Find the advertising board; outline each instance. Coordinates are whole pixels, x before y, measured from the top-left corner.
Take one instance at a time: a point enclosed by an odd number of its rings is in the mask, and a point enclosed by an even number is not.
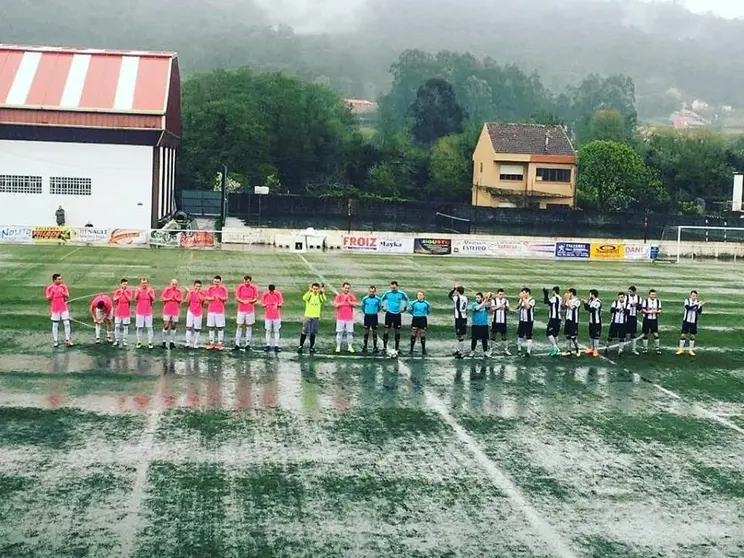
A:
[[[109,234],[108,243],[114,245],[143,245],[148,243],[148,231],[129,229],[112,229]]]
[[[431,238],[416,238],[414,241],[414,254],[437,255],[448,255],[452,253],[452,243],[451,239]]]
[[[645,260],[651,258],[651,246],[642,244],[626,244],[624,258],[630,260]]]
[[[70,241],[72,237],[72,232],[70,227],[58,226],[36,226],[31,229],[32,243],[47,244],[51,243],[54,244],[66,243]]]
[[[555,246],[555,258],[590,258],[591,243],[564,242],[557,242]]]
[[[207,231],[185,231],[180,234],[180,246],[184,248],[203,248],[214,247],[216,243],[214,233]]]
[[[494,240],[475,239],[455,239],[452,244],[453,248],[452,252],[456,255],[467,256],[485,256],[499,258],[553,258],[555,255],[556,243],[548,242],[522,241]]]
[[[414,240],[411,238],[404,238],[386,237],[375,235],[344,235],[342,238],[342,248],[349,251],[358,252],[392,253],[407,254],[413,254]]]
[[[0,242],[15,243],[30,243],[32,240],[32,227],[12,226],[5,226],[0,228]]]
[[[624,259],[625,253],[625,244],[608,243],[591,243],[590,256],[593,259]]]

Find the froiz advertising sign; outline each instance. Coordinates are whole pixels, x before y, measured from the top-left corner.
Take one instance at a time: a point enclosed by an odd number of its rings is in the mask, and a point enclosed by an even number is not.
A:
[[[353,251],[357,251],[374,252],[378,251],[379,245],[379,240],[377,236],[361,236],[343,235],[343,249]]]

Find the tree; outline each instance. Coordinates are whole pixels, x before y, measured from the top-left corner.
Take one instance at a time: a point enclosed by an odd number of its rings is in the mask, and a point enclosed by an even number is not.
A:
[[[451,134],[459,133],[462,129],[466,114],[458,103],[452,86],[446,80],[435,78],[429,80],[418,89],[416,98],[409,110],[409,115],[412,121],[411,132],[416,143],[423,146],[431,146],[441,137]]]
[[[581,144],[590,143],[594,141],[601,140],[631,144],[633,137],[633,130],[629,128],[628,121],[616,110],[611,110],[599,110],[594,113],[583,130],[583,136],[578,138]]]
[[[466,202],[469,198],[473,181],[473,169],[472,156],[480,131],[480,126],[469,122],[462,134],[445,136],[437,140],[431,151],[429,173],[429,180],[425,191],[427,199]]]
[[[646,209],[656,204],[664,203],[668,198],[662,184],[645,165],[641,157],[629,146],[622,143],[600,140],[587,144],[579,150],[579,160],[580,170],[578,182],[578,193],[579,205],[586,208],[607,211],[622,211],[634,206]]]
[[[615,75],[605,78],[596,74],[590,74],[576,87],[569,87],[567,95],[562,99],[570,104],[563,107],[563,111],[568,115],[568,120],[579,138],[586,137],[590,122],[597,111],[617,111],[625,121],[625,127],[631,134],[635,132],[637,121],[635,86],[631,78],[621,75]]]

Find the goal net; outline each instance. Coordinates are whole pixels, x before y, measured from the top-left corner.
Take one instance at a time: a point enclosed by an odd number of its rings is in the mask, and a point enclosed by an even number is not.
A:
[[[458,217],[438,212],[436,214],[436,227],[438,232],[461,234],[469,234],[471,231],[471,221],[468,219]]]
[[[676,226],[664,231],[659,254],[660,258],[673,260],[678,263],[686,261],[705,260],[715,260],[736,262],[744,258],[744,227],[696,226]]]

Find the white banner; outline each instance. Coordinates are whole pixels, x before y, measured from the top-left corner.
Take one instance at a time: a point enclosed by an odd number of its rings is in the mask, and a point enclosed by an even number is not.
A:
[[[257,244],[260,238],[254,230],[250,229],[234,228],[235,229],[225,228],[221,231],[222,244]]]
[[[110,233],[109,229],[90,227],[81,227],[77,229],[73,229],[72,240],[74,242],[94,243],[107,244],[109,240],[109,235]]]
[[[651,246],[646,244],[647,245],[635,244],[625,244],[625,259],[634,260],[643,260],[651,258]]]
[[[400,238],[372,235],[344,235],[342,238],[342,248],[349,251],[360,252],[391,253],[412,254],[414,250],[414,238]]]
[[[453,239],[453,245],[452,254],[460,256],[481,256],[501,258],[551,258],[555,257],[555,243],[527,241],[514,241],[471,239]]]
[[[5,226],[0,228],[0,242],[17,243],[30,243],[32,240],[32,227],[14,226]]]

